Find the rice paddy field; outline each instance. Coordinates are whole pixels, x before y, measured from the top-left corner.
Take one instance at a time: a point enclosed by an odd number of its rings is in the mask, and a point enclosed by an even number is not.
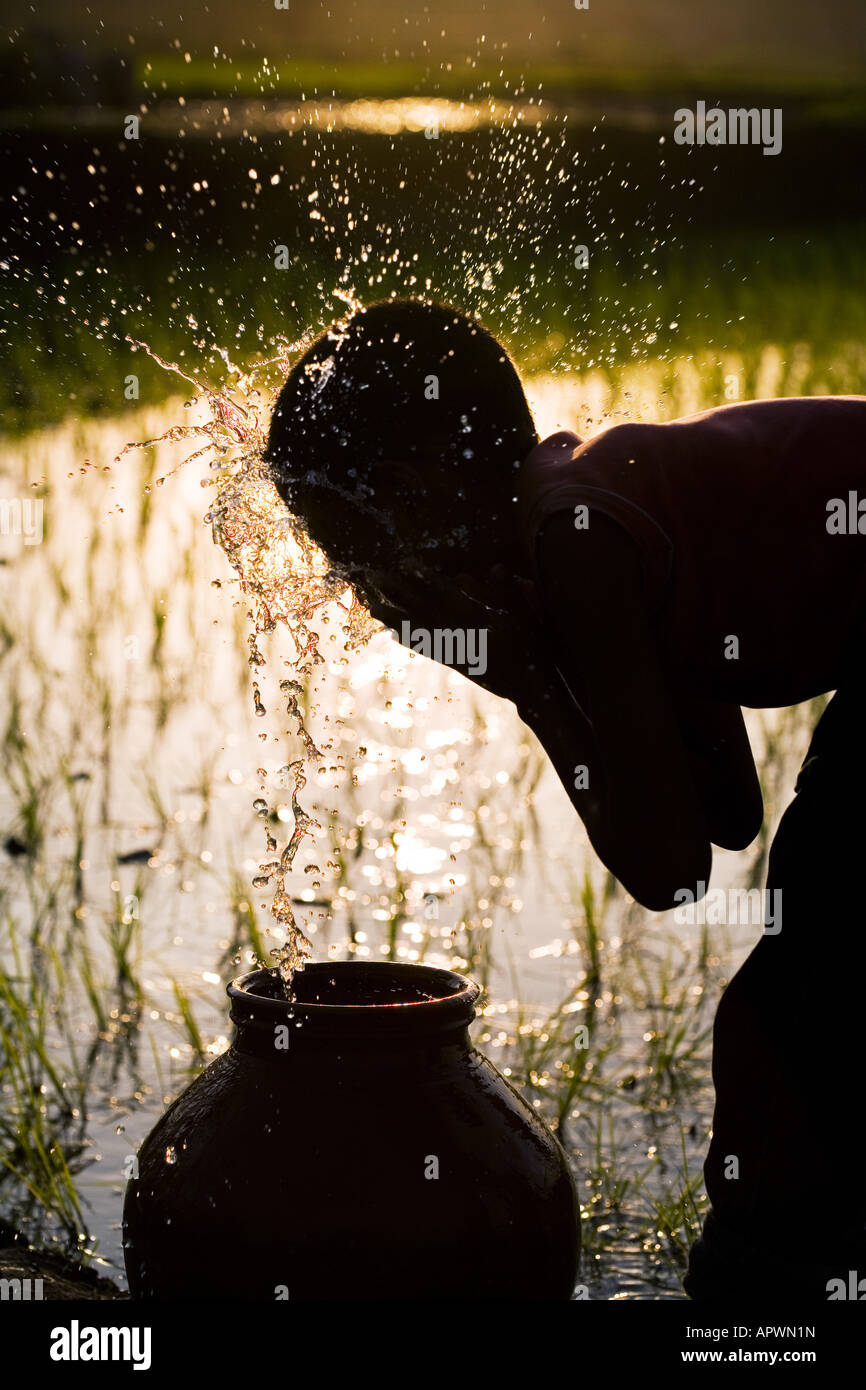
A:
[[[268,832],[283,842],[293,816],[284,768],[306,755],[277,685],[292,644],[281,629],[259,640],[266,665],[251,672],[249,600],[206,522],[214,481],[206,456],[178,467],[200,443],[174,427],[208,423],[214,399],[163,369],[138,343],[267,420],[270,399],[298,339],[359,300],[400,292],[433,294],[478,313],[514,352],[542,435],[562,425],[586,435],[624,419],[662,420],[738,398],[866,391],[866,307],[860,214],[853,197],[822,201],[860,136],[827,148],[809,126],[785,175],[769,174],[757,150],[732,173],[671,152],[649,116],[640,131],[565,120],[561,112],[449,130],[445,111],[435,140],[409,125],[372,133],[303,117],[276,129],[272,111],[222,135],[214,113],[201,111],[132,150],[110,132],[6,133],[10,171],[25,192],[5,238],[0,496],[7,501],[0,551],[0,1219],[35,1242],[90,1264],[125,1290],[119,1218],[128,1163],[170,1099],[230,1041],[225,983],[280,948],[266,889],[254,887]],[[323,661],[304,680],[305,723],[323,758],[305,762],[304,805],[318,824],[294,864],[290,894],[317,956],[429,961],[469,973],[485,988],[473,1039],[555,1129],[572,1161],[584,1213],[581,1295],[600,1300],[674,1299],[705,1206],[701,1167],[712,1119],[710,1028],[720,992],[759,937],[756,923],[685,924],[635,905],[598,862],[544,754],[511,707],[379,634],[348,647],[334,616],[321,630]],[[763,833],[747,852],[717,852],[713,886],[760,889],[769,843],[823,701],[787,710],[746,712],[768,808]],[[241,374],[257,362],[270,362],[253,385]],[[589,270],[575,268],[576,245],[589,248]],[[126,444],[171,437],[119,457]]]

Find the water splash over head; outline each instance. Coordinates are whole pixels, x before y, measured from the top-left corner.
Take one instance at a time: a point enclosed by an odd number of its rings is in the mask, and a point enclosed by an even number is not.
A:
[[[196,460],[208,460],[211,475],[201,481],[215,492],[205,519],[234,571],[251,624],[248,640],[255,716],[267,716],[260,688],[266,665],[258,641],[279,627],[291,637],[290,676],[279,681],[279,689],[303,753],[280,770],[290,787],[292,828],[282,851],[268,829],[266,846],[268,854],[253,882],[260,889],[274,883],[271,912],[279,945],[270,954],[288,995],[293,975],[312,958],[313,946],[296,920],[293,899],[287,883],[303,841],[314,836],[320,825],[300,803],[309,765],[320,763],[323,755],[305,724],[304,681],[322,661],[316,619],[328,621],[336,614],[347,651],[362,646],[379,628],[344,577],[334,569],[281,498],[264,455],[271,407],[303,342],[282,345],[276,355],[244,372],[233,364],[224,349],[217,349],[229,372],[232,387],[211,387],[130,337],[131,344],[194,388],[196,395],[184,404],[189,410],[203,403],[208,414],[194,423],[174,425],[157,439],[127,444],[115,458],[116,463],[129,451],[162,443],[194,442],[197,446],[172,472],[157,480],[158,487],[181,468]],[[260,796],[253,805],[260,819],[272,821],[268,799]]]

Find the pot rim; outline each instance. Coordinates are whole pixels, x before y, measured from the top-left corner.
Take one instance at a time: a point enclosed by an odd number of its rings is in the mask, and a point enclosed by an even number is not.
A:
[[[475,1005],[481,992],[480,987],[470,978],[442,968],[419,963],[372,961],[325,961],[308,964],[302,973],[305,981],[357,972],[359,988],[372,977],[384,981],[389,975],[398,987],[401,980],[431,994],[438,991],[433,998],[412,998],[384,1001],[332,1004],[314,1001],[290,1000],[267,993],[256,993],[251,986],[267,982],[273,988],[274,974],[269,968],[252,971],[232,979],[226,991],[231,1001],[231,1018],[238,1025],[266,1027],[278,1022],[309,1024],[316,1032],[343,1031],[347,1026],[362,1032],[398,1031],[407,1027],[420,1032],[437,1031],[442,1027],[467,1026],[475,1016]]]

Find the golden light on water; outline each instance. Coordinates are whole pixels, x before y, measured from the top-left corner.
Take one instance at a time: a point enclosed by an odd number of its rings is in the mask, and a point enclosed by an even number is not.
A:
[[[343,100],[262,101],[238,99],[165,101],[148,113],[149,128],[166,133],[182,127],[191,134],[210,135],[216,128],[227,134],[240,130],[270,133],[310,129],[326,133],[342,131],[387,135],[429,133],[429,138],[436,138],[432,132],[467,133],[491,127],[512,128],[538,126],[561,116],[561,108],[540,98],[515,101],[488,99],[463,101],[437,97],[411,97]]]
[[[541,106],[528,103],[515,104],[491,99],[487,101],[457,101],[440,98],[408,98],[374,100],[362,99],[326,105],[307,103],[300,109],[302,122],[330,132],[340,129],[382,134],[431,132],[440,130],[448,132],[467,132],[491,126],[515,123],[540,124],[544,118]],[[295,114],[284,113],[281,118],[283,128],[295,124]]]

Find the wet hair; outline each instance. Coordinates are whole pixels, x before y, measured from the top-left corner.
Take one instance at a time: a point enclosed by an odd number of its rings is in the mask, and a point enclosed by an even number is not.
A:
[[[361,577],[366,567],[399,564],[424,551],[464,544],[474,519],[483,517],[485,525],[495,525],[511,501],[515,470],[538,439],[517,370],[506,351],[482,325],[454,307],[406,299],[375,303],[356,310],[347,319],[324,332],[307,348],[288,376],[273,412],[266,454],[277,488],[292,513],[299,517],[335,567],[350,578]],[[377,468],[400,462],[413,464],[421,474],[453,486],[454,504],[447,515],[426,506],[424,494],[418,497],[412,534],[397,534],[386,508],[377,504]]]

